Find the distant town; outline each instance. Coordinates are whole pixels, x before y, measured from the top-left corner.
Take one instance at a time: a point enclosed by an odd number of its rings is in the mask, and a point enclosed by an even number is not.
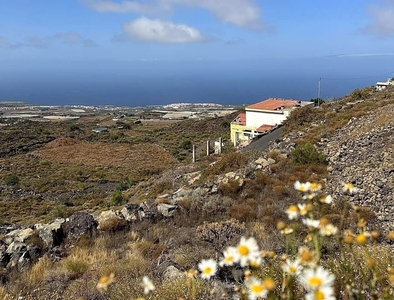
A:
[[[53,120],[74,119],[88,115],[104,114],[106,113],[113,114],[114,121],[125,116],[134,116],[146,119],[180,120],[190,118],[199,119],[207,117],[216,117],[229,114],[237,110],[237,107],[211,103],[175,103],[163,105],[149,105],[145,107],[133,107],[108,105],[100,106],[80,105],[50,106],[32,105],[22,102],[5,101],[0,103],[0,118],[7,119],[19,118],[28,119],[37,118]]]

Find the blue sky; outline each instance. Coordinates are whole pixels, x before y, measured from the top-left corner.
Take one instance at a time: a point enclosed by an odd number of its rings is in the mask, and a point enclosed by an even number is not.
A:
[[[52,60],[62,61],[95,60],[121,61],[126,60],[172,60],[258,60],[282,58],[303,58],[336,55],[394,55],[394,0],[299,1],[287,0],[274,1],[262,0],[150,0],[131,1],[67,0],[62,1],[40,0],[0,0],[0,59],[16,61],[31,60],[41,61]]]
[[[132,105],[179,102],[251,103],[270,97],[289,97],[299,99],[315,98],[318,79],[322,76],[322,98],[331,98],[394,76],[394,0],[164,0],[0,0],[0,100],[20,100],[32,103],[96,103],[100,104],[125,103]]]

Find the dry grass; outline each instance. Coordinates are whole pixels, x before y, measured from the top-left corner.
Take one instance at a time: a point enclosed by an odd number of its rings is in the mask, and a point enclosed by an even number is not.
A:
[[[159,165],[164,168],[172,167],[176,163],[175,159],[161,147],[154,144],[148,144],[135,146],[131,146],[126,144],[118,144],[96,143],[78,142],[78,143],[56,147],[45,148],[35,153],[39,157],[47,159],[51,161],[81,164],[92,166],[131,166],[134,168],[143,167],[147,168]]]
[[[5,289],[0,286],[0,299],[5,300],[11,300],[11,296],[5,291]]]

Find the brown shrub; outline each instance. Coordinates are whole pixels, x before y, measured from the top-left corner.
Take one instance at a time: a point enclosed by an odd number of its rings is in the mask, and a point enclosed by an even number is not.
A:
[[[218,175],[227,173],[233,171],[238,170],[246,166],[248,162],[248,158],[247,154],[234,152],[233,153],[225,154],[222,156],[221,160],[217,162],[212,166],[204,171],[208,176],[211,175]]]
[[[225,196],[230,196],[228,197],[236,196],[241,189],[240,182],[237,180],[229,180],[228,183],[223,183],[219,185],[218,190]]]
[[[171,191],[174,187],[173,181],[171,180],[162,180],[164,181],[160,181],[154,184],[151,189],[150,192],[155,195],[158,195],[166,191]]]
[[[114,232],[124,230],[128,227],[128,223],[126,220],[115,217],[111,218],[110,218],[100,223],[100,230],[110,232]]]
[[[220,222],[206,223],[197,227],[196,232],[198,238],[202,240],[213,244],[215,248],[219,251],[223,249],[227,243],[235,238],[237,238],[242,234],[243,234],[245,230],[245,226],[237,221],[239,220],[232,219]]]
[[[289,188],[288,188],[282,184],[283,185],[275,185],[272,190],[274,194],[278,196],[279,197],[286,197],[290,196],[290,192]]]
[[[230,214],[232,218],[236,219],[243,222],[253,220],[257,218],[258,217],[258,213],[255,208],[249,205],[245,204],[236,204],[230,207]]]

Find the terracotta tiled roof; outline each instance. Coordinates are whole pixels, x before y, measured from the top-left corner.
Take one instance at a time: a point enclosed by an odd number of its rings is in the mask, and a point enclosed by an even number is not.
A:
[[[239,114],[234,120],[233,123],[236,123],[240,125],[246,125],[246,114],[244,113]]]
[[[256,130],[260,132],[263,132],[271,130],[273,127],[274,126],[268,125],[264,125],[266,124],[262,125],[258,128]]]
[[[246,109],[270,110],[277,110],[281,108],[282,107],[291,107],[298,106],[299,102],[295,100],[290,100],[274,98],[269,98],[269,99],[256,103],[246,107]]]

